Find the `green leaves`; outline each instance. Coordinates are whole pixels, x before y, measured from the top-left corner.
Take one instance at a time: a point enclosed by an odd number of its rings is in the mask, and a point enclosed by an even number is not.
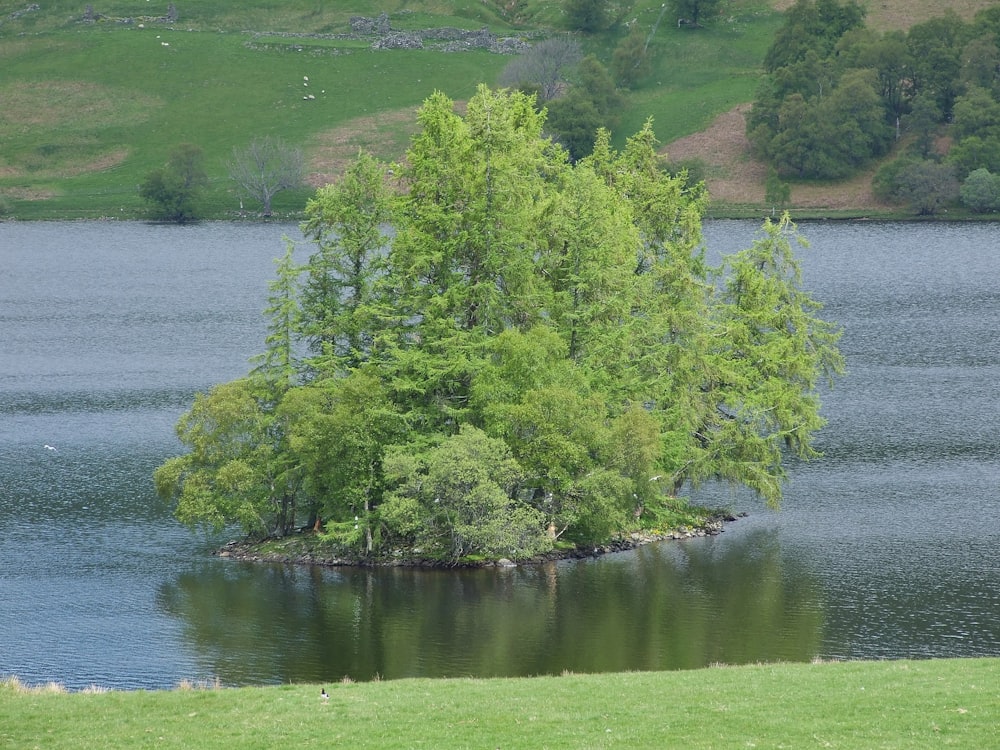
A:
[[[237,522],[249,533],[269,533],[275,530],[273,520],[285,520],[282,472],[282,459],[269,429],[274,418],[262,409],[255,384],[250,380],[244,379],[217,386],[207,394],[198,394],[190,411],[182,416],[177,426],[178,437],[189,450],[187,454],[169,460],[155,471],[154,478],[159,497],[175,504],[177,518],[190,526],[203,525],[219,531],[226,523]]]
[[[454,560],[471,555],[484,555],[490,557],[524,558],[550,549],[552,543],[545,534],[542,514],[518,499],[517,490],[523,478],[520,467],[503,441],[489,437],[476,427],[464,427],[458,434],[447,439],[412,461],[403,456],[388,461],[387,474],[399,484],[389,497],[386,519],[398,533],[411,533],[414,542],[429,555]]]
[[[312,367],[333,373],[341,373],[345,367],[357,366],[369,356],[374,345],[373,319],[379,317],[375,296],[375,286],[385,273],[387,239],[383,230],[393,217],[393,200],[386,184],[386,167],[369,155],[360,153],[339,182],[320,188],[306,206],[307,220],[302,227],[302,232],[316,243],[317,251],[306,266],[307,278],[301,296],[303,312],[301,332],[308,340],[315,355]]]
[[[189,454],[166,462],[156,473],[158,491],[187,523],[240,523],[248,532],[286,532],[301,514],[326,526],[326,540],[357,554],[385,555],[402,546],[440,560],[531,556],[550,549],[556,538],[598,544],[625,530],[677,515],[681,489],[713,477],[749,486],[775,506],[781,499],[783,450],[812,457],[811,435],[821,426],[816,379],[841,371],[836,329],[817,317],[819,306],[802,290],[789,219],[765,224],[761,238],[713,272],[704,261],[701,233],[705,188],[664,170],[650,122],[618,152],[601,131],[592,156],[571,165],[561,149],[542,136],[544,120],[524,94],[479,88],[461,117],[440,93],[426,101],[406,164],[392,168],[399,192],[389,191],[387,167],[361,154],[339,182],[318,191],[302,230],[318,247],[303,269],[293,264],[290,244],[271,289],[267,349],[253,377],[218,387],[198,399],[177,427]]]
[[[818,377],[832,378],[844,370],[844,361],[836,347],[841,332],[815,315],[821,307],[801,287],[801,271],[791,247],[791,239],[800,240],[787,214],[777,222],[765,221],[761,237],[750,248],[727,260],[728,275],[718,319],[726,332],[726,381],[718,391],[728,423],[714,433],[712,441],[723,475],[752,487],[774,506],[780,501],[780,456],[782,444],[804,459],[816,456],[811,443],[813,433],[824,424],[815,390]]]
[[[200,148],[192,144],[180,144],[171,153],[166,165],[149,173],[140,186],[139,195],[153,205],[156,217],[178,223],[184,223],[196,218],[198,201],[201,192],[209,183],[204,167],[204,157]]]

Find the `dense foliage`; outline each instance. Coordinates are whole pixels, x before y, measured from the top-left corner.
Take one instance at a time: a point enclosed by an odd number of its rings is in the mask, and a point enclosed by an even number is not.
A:
[[[579,40],[567,37],[553,37],[537,43],[528,51],[516,57],[504,68],[498,79],[499,86],[517,88],[536,97],[537,106],[547,108],[546,131],[565,148],[572,160],[578,160],[589,154],[593,148],[596,132],[602,128],[615,129],[626,98],[617,88],[610,72],[593,54],[584,57]]]
[[[602,130],[592,155],[572,164],[562,148],[543,136],[544,118],[529,95],[479,88],[462,117],[440,92],[425,101],[406,163],[391,170],[362,153],[338,182],[317,191],[302,229],[316,249],[303,269],[295,266],[290,245],[272,285],[267,348],[251,375],[201,394],[177,427],[187,452],[156,470],[157,489],[186,523],[220,525],[236,520],[249,533],[286,533],[307,517],[347,550],[376,556],[403,548],[448,561],[472,555],[521,558],[551,549],[557,538],[579,543],[605,540],[624,529],[668,523],[683,488],[714,477],[749,486],[773,505],[781,500],[783,450],[813,457],[812,433],[821,426],[816,381],[841,370],[837,330],[817,317],[818,305],[801,288],[790,221],[767,222],[756,241],[715,270],[704,261],[700,229],[706,198],[703,188],[662,170],[649,123],[618,152]]]
[[[933,212],[945,195],[958,196],[951,183],[957,178],[961,182],[976,169],[1000,170],[1000,5],[981,12],[969,23],[952,12],[912,26],[908,32],[892,31],[880,34],[865,27],[863,8],[854,0],[796,0],[764,60],[766,75],[747,121],[747,133],[756,154],[773,165],[781,177],[834,179],[847,177],[889,152],[895,143],[905,143],[908,157],[933,163],[897,169],[882,178],[882,183],[900,173],[904,182],[891,186],[890,193],[922,212]],[[953,141],[950,151],[939,147],[936,139],[947,134]],[[925,202],[919,183],[933,187],[934,197]]]
[[[147,175],[139,187],[139,195],[151,204],[154,218],[180,223],[184,223],[197,218],[199,198],[200,194],[208,184],[208,178],[204,166],[204,156],[200,148],[192,144],[185,143],[178,146],[172,151],[166,164],[162,167],[154,170]]]

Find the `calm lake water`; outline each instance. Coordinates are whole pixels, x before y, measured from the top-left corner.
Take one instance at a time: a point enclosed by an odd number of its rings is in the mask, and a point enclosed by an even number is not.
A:
[[[680,668],[772,660],[1000,655],[1000,344],[1000,225],[803,224],[812,247],[802,253],[806,283],[846,331],[842,344],[850,372],[823,400],[829,424],[818,440],[826,458],[794,467],[783,510],[771,513],[747,494],[707,487],[694,498],[750,512],[719,537],[650,546],[634,552],[541,567],[483,571],[337,570],[242,564],[210,557],[219,541],[182,529],[155,497],[149,474],[179,448],[172,427],[196,392],[245,373],[264,336],[262,310],[283,234],[298,238],[296,226],[208,224],[191,228],[84,222],[0,225],[0,674],[80,688],[93,684],[116,688],[164,688],[188,678],[236,685],[421,676],[478,676]],[[754,222],[710,222],[705,231],[712,254],[746,247],[756,230]]]

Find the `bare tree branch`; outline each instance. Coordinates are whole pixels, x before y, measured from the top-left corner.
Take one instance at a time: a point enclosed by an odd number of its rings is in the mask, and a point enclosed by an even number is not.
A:
[[[501,72],[499,84],[505,87],[516,87],[537,88],[540,101],[549,101],[561,94],[567,85],[569,77],[583,58],[582,48],[578,40],[568,37],[553,37],[539,42],[524,53],[513,59]]]
[[[300,186],[303,182],[304,160],[300,149],[285,144],[280,138],[267,136],[261,138],[256,138],[245,148],[234,147],[232,159],[228,166],[231,179],[236,182],[243,194],[260,202],[264,216],[270,216],[272,212],[271,205],[272,198],[279,192]]]

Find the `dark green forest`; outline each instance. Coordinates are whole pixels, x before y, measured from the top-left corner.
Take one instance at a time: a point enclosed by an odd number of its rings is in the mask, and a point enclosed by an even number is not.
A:
[[[851,176],[898,147],[900,155],[880,170],[874,184],[876,195],[885,201],[912,204],[920,214],[932,214],[959,199],[974,212],[1000,211],[1000,5],[979,12],[970,23],[950,11],[903,31],[874,32],[864,25],[864,8],[854,0],[799,0],[788,11],[764,60],[766,76],[747,119],[747,132],[755,155],[771,164],[780,178],[836,180]]]

